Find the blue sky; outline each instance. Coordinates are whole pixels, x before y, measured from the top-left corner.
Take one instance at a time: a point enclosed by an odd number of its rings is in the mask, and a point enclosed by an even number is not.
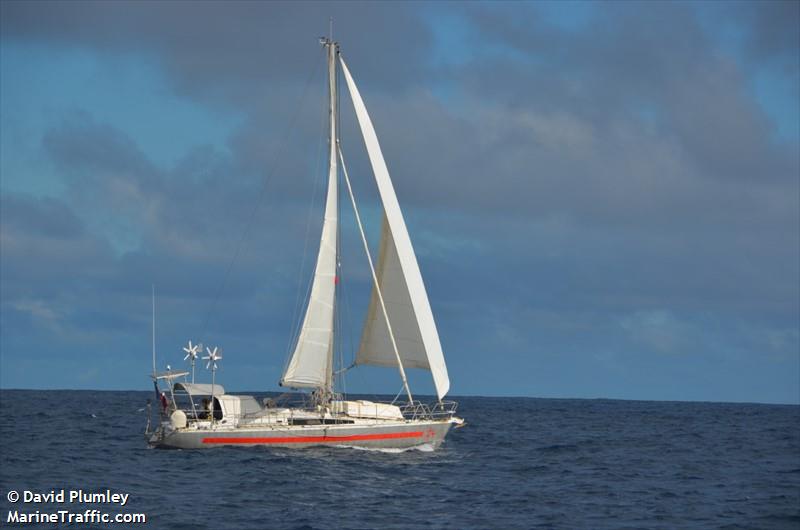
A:
[[[287,3],[225,2],[108,3],[3,1],[0,46],[0,387],[147,389],[150,366],[150,285],[158,291],[157,348],[161,365],[180,366],[187,338],[224,347],[220,380],[230,389],[275,390],[287,353],[298,289],[305,286],[321,220],[324,157],[319,152],[325,107],[322,52],[316,40],[333,15],[336,35],[373,117],[425,277],[451,375],[452,394],[800,403],[800,190],[800,63],[798,2]],[[351,357],[367,301],[369,278],[351,215],[342,211],[346,298],[342,353]],[[379,228],[377,197],[347,96],[342,96],[342,141],[374,244]],[[347,381],[349,391],[394,392],[401,386],[393,370],[358,368]],[[424,393],[433,389],[427,374],[412,370],[412,386]]]

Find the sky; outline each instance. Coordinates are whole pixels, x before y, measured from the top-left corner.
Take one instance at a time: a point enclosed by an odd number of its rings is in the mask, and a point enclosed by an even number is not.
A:
[[[420,263],[447,361],[453,395],[800,403],[800,2],[269,2],[2,2],[0,7],[0,388],[148,389],[151,370],[151,288],[155,288],[158,369],[184,367],[182,348],[188,339],[224,349],[217,380],[230,390],[277,390],[319,243],[325,174],[325,63],[318,39],[334,18],[334,34],[371,114]],[[352,213],[342,204],[341,353],[351,359],[369,298],[369,276]],[[374,254],[380,228],[380,205],[347,93],[340,100],[342,145]],[[347,392],[395,393],[402,387],[396,370],[360,367],[348,372]],[[428,372],[410,369],[412,391],[433,392]],[[198,366],[198,380],[211,378]]]

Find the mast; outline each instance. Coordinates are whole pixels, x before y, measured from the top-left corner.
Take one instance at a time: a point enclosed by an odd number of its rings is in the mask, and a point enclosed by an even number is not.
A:
[[[325,43],[328,53],[329,93],[329,115],[330,119],[329,140],[329,191],[328,203],[334,202],[334,212],[338,218],[338,190],[336,185],[338,177],[337,164],[337,151],[336,147],[337,137],[336,125],[337,121],[336,88],[336,58],[338,51],[338,44],[333,41],[333,19],[331,16],[330,20],[329,37]],[[335,335],[336,309],[335,304],[338,279],[339,246],[337,236],[337,242],[335,246],[334,267],[334,291],[331,328],[333,332],[331,338],[327,360],[325,393],[326,397],[333,393],[333,362],[335,343]]]
[[[317,389],[324,396],[329,396],[333,389],[333,369],[335,306],[338,254],[338,196],[336,140],[336,61],[339,47],[331,39],[323,37],[319,41],[327,50],[328,59],[329,107],[329,147],[328,182],[323,223],[319,249],[308,304],[295,348],[281,380],[281,386]]]

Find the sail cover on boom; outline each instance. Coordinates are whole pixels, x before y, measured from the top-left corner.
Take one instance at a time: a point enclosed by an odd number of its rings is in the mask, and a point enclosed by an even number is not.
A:
[[[438,398],[444,397],[449,389],[449,379],[437,330],[424,284],[401,210],[371,120],[358,90],[343,59],[340,54],[339,58],[360,128],[364,139],[384,210],[384,219],[376,274],[403,365],[407,367],[423,368],[431,371]],[[384,317],[374,286],[355,364],[367,364],[383,366],[398,366]]]

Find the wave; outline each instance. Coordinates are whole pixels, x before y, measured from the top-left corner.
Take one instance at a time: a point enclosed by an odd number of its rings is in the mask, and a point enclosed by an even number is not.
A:
[[[338,445],[333,447],[342,448],[354,449],[363,451],[378,452],[389,454],[395,454],[404,453],[410,451],[430,452],[434,452],[435,449],[431,443],[426,443],[411,447],[403,448],[389,448],[367,447],[362,446]]]

